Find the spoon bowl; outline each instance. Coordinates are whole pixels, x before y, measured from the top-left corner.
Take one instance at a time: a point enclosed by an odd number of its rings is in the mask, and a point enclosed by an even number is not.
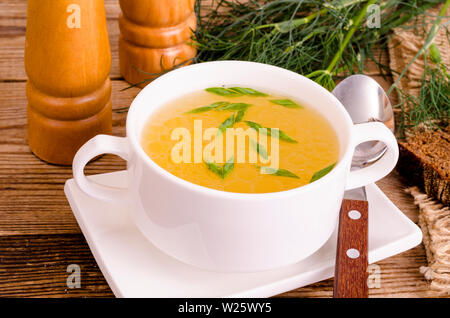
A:
[[[368,76],[358,74],[350,76],[345,79],[338,84],[332,93],[344,106],[355,124],[370,122],[383,122],[393,133],[395,126],[393,112],[391,104],[388,97],[382,87],[374,80]],[[352,162],[352,166],[357,167],[361,167],[376,161],[385,153],[386,147],[382,142],[376,141],[369,141],[359,145],[355,150]]]

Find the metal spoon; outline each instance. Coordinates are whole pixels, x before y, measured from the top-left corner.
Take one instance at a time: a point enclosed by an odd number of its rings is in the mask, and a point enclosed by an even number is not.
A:
[[[394,119],[392,107],[389,99],[382,87],[374,80],[369,76],[357,74],[348,77],[338,84],[332,92],[343,105],[346,109],[352,119],[353,123],[356,124],[376,121],[384,123],[394,133]],[[377,160],[383,155],[386,150],[385,145],[377,140],[373,142],[366,142],[358,146],[355,150],[352,162],[352,166],[360,167]]]
[[[355,298],[368,297],[367,277],[368,255],[368,204],[364,187],[345,192],[339,219],[338,244],[336,258],[334,292],[334,297],[341,298]],[[382,122],[394,132],[394,119],[392,107],[388,97],[381,86],[373,79],[364,75],[353,75],[340,82],[332,92],[344,106],[355,124],[377,121]],[[361,143],[355,150],[351,169],[359,169],[378,160],[386,152],[386,146],[380,141]]]

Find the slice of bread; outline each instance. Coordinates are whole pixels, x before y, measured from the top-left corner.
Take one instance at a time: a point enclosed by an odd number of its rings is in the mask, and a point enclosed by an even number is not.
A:
[[[437,199],[447,206],[450,206],[450,124],[440,130],[434,130],[418,131],[410,136],[404,141],[399,141],[400,155],[399,162],[397,166],[398,171],[410,182],[420,186],[428,195]]]

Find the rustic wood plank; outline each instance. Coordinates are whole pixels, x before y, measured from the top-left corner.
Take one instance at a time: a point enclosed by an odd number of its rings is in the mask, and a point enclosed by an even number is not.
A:
[[[85,296],[96,297],[111,297],[113,294],[98,267],[82,235],[43,235],[41,236],[6,236],[0,237],[0,297],[81,297]],[[68,288],[66,281],[69,275],[66,268],[73,263],[80,266],[81,288]]]
[[[380,274],[380,285],[369,289],[369,297],[374,298],[380,298],[395,297],[402,298],[435,297],[442,296],[428,288],[428,284],[419,270],[419,266],[426,266],[426,259],[424,254],[423,245],[420,246],[375,264],[379,266]],[[333,279],[329,279],[324,281],[301,288],[282,294],[276,297],[301,297],[324,298],[332,297],[333,293]]]
[[[63,184],[71,175],[71,167],[48,166],[29,152],[26,139],[26,102],[24,90],[26,77],[23,64],[23,49],[25,41],[26,13],[26,0],[0,0],[0,83],[0,116],[0,202],[0,296],[53,297],[112,296],[82,236],[63,193]],[[418,268],[426,263],[423,245],[378,263],[381,270],[381,287],[370,289],[370,297],[431,297],[436,296],[429,288]],[[403,192],[406,183],[394,172],[377,184],[386,194],[408,217],[417,223],[417,211],[410,196]],[[119,33],[117,20],[120,10],[117,0],[105,0],[112,53],[111,78],[116,79],[120,78],[118,66],[117,41]],[[333,280],[327,280],[280,295],[280,297],[332,297]],[[125,165],[120,159],[112,156],[105,156],[88,166],[87,172],[92,174],[124,169]],[[68,290],[65,283],[67,277],[66,268],[69,263],[79,264],[87,277],[82,280],[82,290]],[[113,81],[113,108],[117,109],[128,105],[137,93],[137,89],[124,92],[118,92],[128,84],[121,81]],[[126,115],[114,113],[114,134],[123,136]],[[393,81],[388,77],[375,76],[377,80],[386,90]],[[374,75],[380,73],[372,63],[368,63],[366,72]],[[386,65],[388,60],[386,52],[381,51],[381,61]]]
[[[46,164],[31,154],[27,145],[26,126],[26,107],[25,82],[15,82],[13,83],[0,83],[0,157],[0,235],[35,234],[79,233],[79,229],[64,195],[63,189],[65,181],[73,176],[71,167],[61,167]],[[123,92],[119,91],[129,85],[122,81],[113,81],[112,92],[113,110],[128,106],[140,90],[135,88]],[[106,155],[88,166],[87,173],[94,174],[125,169],[125,163],[117,157]],[[126,114],[114,112],[113,117],[113,134],[121,136],[125,136],[125,124]]]
[[[83,237],[76,235],[0,236],[0,297],[78,297],[82,296],[97,297],[108,297],[113,296],[93,258]],[[377,263],[380,267],[380,287],[369,289],[370,297],[436,297],[436,293],[429,290],[426,282],[418,269],[418,265],[426,263],[422,245],[411,250]],[[333,290],[333,279],[330,279],[282,294],[276,297],[331,297]],[[67,275],[66,271],[69,264],[78,264],[81,269],[81,289],[68,289],[66,285]]]
[[[418,208],[414,205],[414,201],[411,195],[407,194],[404,190],[408,187],[406,181],[395,169],[386,177],[376,183],[388,198],[409,218],[415,223],[418,224]]]
[[[26,140],[26,121],[24,87],[25,83],[0,83],[0,129],[4,132],[0,136],[0,193],[0,235],[5,237],[19,234],[80,233],[78,227],[63,193],[63,185],[66,179],[71,178],[71,169],[66,167],[49,166],[37,159],[29,152]],[[382,284],[380,289],[371,289],[369,295],[379,297],[393,296],[402,297],[416,297],[433,296],[418,270],[419,266],[426,264],[423,248],[419,247],[413,250],[379,263],[382,269]],[[402,191],[405,186],[398,173],[394,172],[378,184],[394,203],[412,219],[417,220],[417,210],[413,204],[411,197]],[[332,279],[283,294],[282,297],[330,297],[332,293]],[[140,90],[136,89],[120,92],[127,84],[122,81],[113,81],[113,108],[117,109],[128,105]],[[120,159],[110,156],[105,156],[89,166],[87,172],[92,174],[124,169],[125,165]],[[126,114],[114,113],[114,134],[123,136]],[[63,296],[66,291],[29,291],[29,296],[38,295],[54,295]],[[379,77],[374,78],[384,87],[389,86],[389,81]],[[78,295],[95,296],[90,290]],[[31,281],[39,281],[39,270]]]

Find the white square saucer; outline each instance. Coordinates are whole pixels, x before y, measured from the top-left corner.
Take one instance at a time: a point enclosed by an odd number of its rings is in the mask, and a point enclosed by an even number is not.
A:
[[[336,246],[336,231],[322,248],[310,257],[296,264],[275,270],[252,273],[220,273],[202,270],[182,263],[160,251],[147,240],[142,235],[129,217],[128,207],[102,202],[82,193],[72,178],[65,183],[65,192],[76,219],[104,276],[116,297],[269,297],[332,277],[334,273]],[[369,219],[369,262],[373,263],[405,251],[418,245],[422,239],[421,230],[398,209],[383,193],[376,185],[367,185],[367,194],[370,208]],[[88,177],[101,184],[123,187],[127,184],[127,171],[113,172]]]

